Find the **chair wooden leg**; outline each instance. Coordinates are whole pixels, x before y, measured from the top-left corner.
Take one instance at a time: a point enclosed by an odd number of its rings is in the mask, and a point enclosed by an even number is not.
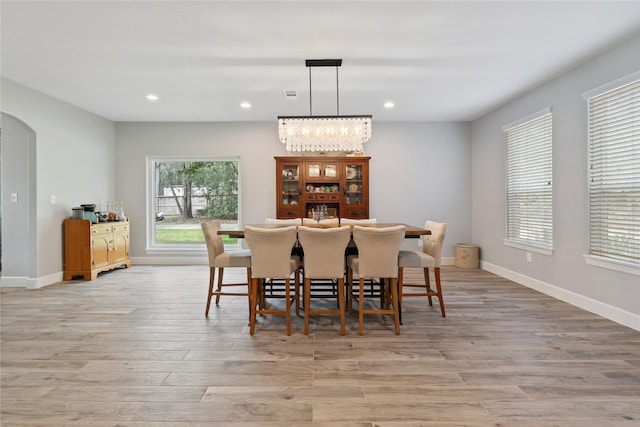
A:
[[[425,288],[425,292],[427,293],[431,293],[430,282],[429,268],[424,268],[423,273],[424,271]],[[428,301],[430,306],[434,305],[433,304],[431,296],[428,296]]]
[[[345,298],[348,311],[351,316],[352,313],[352,292],[353,272],[351,268],[347,268],[347,290]]]
[[[364,310],[364,281],[362,277],[360,277],[359,280],[359,335],[363,335]]]
[[[207,302],[205,312],[205,316],[208,317],[208,313],[210,308],[211,301],[213,293],[214,279],[215,273],[215,269],[214,267],[210,267],[210,271],[209,286]]]
[[[344,289],[345,291],[344,283],[344,279],[339,277],[338,282],[338,304],[340,313],[341,331],[341,335],[345,336],[346,332],[345,310],[345,306]]]
[[[218,280],[216,292],[217,292],[216,296],[216,300],[215,302],[217,307],[219,305],[220,295],[221,297],[220,292],[222,292],[223,282],[223,278],[224,268],[220,267],[219,269],[218,267]]]
[[[256,318],[256,307],[258,303],[258,293],[259,279],[252,279],[250,287],[251,289],[251,294],[250,329],[250,335],[254,334]]]
[[[399,267],[398,272],[398,295],[399,307],[402,307],[403,287],[403,272],[404,268],[403,267]]]
[[[287,335],[290,336],[291,334],[291,315],[290,308],[291,310],[290,289],[290,278],[285,278],[285,313],[286,323]],[[298,284],[296,278],[296,287]],[[297,291],[294,292],[297,293]]]
[[[301,270],[299,269],[294,272],[294,288],[295,306],[296,316],[300,316],[300,287],[301,281],[300,283]],[[303,272],[302,277],[302,283],[304,286],[305,277]],[[305,305],[304,304],[303,308],[307,306]]]
[[[398,304],[399,300],[398,293],[398,282],[396,278],[391,278],[390,281],[392,303],[394,314],[395,331],[396,335],[400,335],[400,328],[399,309]]]
[[[309,328],[310,314],[310,285],[311,285],[309,277],[305,277],[304,282],[304,312],[305,310],[304,317],[304,335],[308,335]]]
[[[251,306],[252,296],[251,275],[251,268],[247,268],[246,270],[247,274],[247,292],[249,320],[250,322],[251,316]]]
[[[441,268],[437,267],[434,269],[436,284],[437,292],[440,306],[442,315],[442,317],[445,317],[445,311],[442,292],[440,274],[440,269]]]

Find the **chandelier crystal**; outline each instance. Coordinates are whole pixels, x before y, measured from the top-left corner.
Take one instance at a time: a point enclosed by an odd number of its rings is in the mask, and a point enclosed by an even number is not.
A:
[[[369,140],[371,136],[372,115],[339,115],[338,69],[341,65],[342,59],[308,60],[305,65],[309,68],[309,116],[278,116],[279,139],[286,146],[286,150],[292,152],[310,151],[315,152],[349,152],[364,153],[363,144]],[[336,116],[312,116],[311,71],[311,67],[326,67],[329,66],[336,67]]]
[[[363,144],[371,138],[371,115],[366,116],[328,116],[278,117],[279,127],[279,140],[286,145],[286,150],[295,152],[310,151],[331,151],[364,152]]]

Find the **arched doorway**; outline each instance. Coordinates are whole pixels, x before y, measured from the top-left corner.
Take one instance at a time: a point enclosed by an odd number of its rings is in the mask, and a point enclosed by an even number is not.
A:
[[[37,277],[36,241],[36,132],[19,118],[3,112],[0,116],[0,176],[1,210],[0,227],[2,276],[0,280],[0,286],[9,286],[30,287],[29,283]]]

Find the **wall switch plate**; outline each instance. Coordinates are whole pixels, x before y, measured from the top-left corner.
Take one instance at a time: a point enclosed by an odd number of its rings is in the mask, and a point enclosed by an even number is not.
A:
[[[423,246],[423,242],[422,238],[419,238],[417,243],[420,248]]]
[[[51,204],[55,204],[56,202],[56,196],[54,195],[50,195],[50,202]]]
[[[531,252],[527,252],[526,254],[526,258],[527,262],[532,262],[532,254]]]
[[[16,193],[11,193],[10,196],[11,203],[17,203],[18,201],[18,194]]]

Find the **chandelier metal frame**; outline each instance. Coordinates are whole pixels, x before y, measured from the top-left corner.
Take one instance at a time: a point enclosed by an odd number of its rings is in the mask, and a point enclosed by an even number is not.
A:
[[[279,139],[286,147],[287,151],[312,151],[316,152],[333,151],[364,153],[363,144],[371,138],[371,131],[372,115],[339,115],[339,76],[338,69],[342,64],[342,59],[308,59],[304,62],[309,69],[309,116],[278,116],[279,132]],[[336,115],[314,116],[312,112],[312,74],[310,70],[315,67],[336,67]]]

